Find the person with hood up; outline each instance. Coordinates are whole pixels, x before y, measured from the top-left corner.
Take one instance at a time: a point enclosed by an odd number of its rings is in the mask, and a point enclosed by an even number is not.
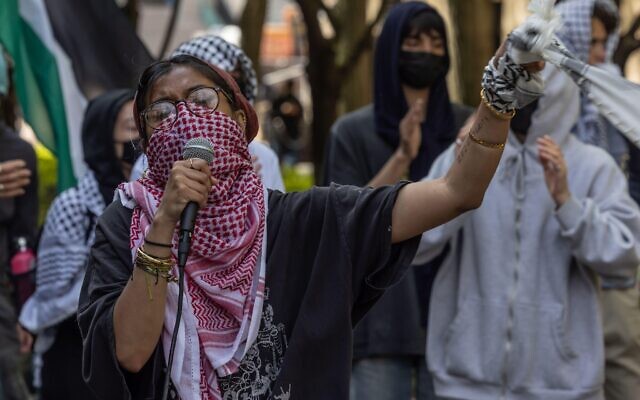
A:
[[[504,156],[488,189],[482,207],[423,234],[415,263],[423,263],[438,253],[448,243],[451,249],[436,278],[432,295],[427,348],[428,366],[433,375],[437,395],[446,398],[482,400],[503,398],[516,399],[604,400],[604,349],[596,274],[622,280],[634,275],[640,258],[640,210],[629,196],[625,178],[613,159],[603,150],[584,143],[569,132],[580,116],[579,89],[568,76],[549,64],[542,72],[546,91],[539,100],[524,108],[513,120]],[[457,150],[454,145],[439,157],[426,179],[439,178],[466,150],[464,145]]]
[[[127,180],[135,160],[139,137],[133,117],[132,103],[134,95],[132,90],[112,90],[92,100],[85,112],[82,130],[82,138],[84,157],[88,170],[76,186],[65,191],[56,197],[48,212],[38,249],[36,291],[26,303],[20,315],[20,323],[28,330],[38,335],[35,346],[36,366],[42,365],[41,374],[41,396],[42,400],[55,399],[91,399],[95,397],[82,379],[82,342],[76,319],[79,296],[90,248],[94,241],[94,230],[97,220],[107,205],[112,202],[117,185]]]
[[[636,286],[636,276],[623,281],[603,278],[601,302],[603,309],[603,318],[605,337],[606,373],[605,390],[607,399],[612,400],[633,398],[640,393],[640,292]],[[610,0],[566,0],[555,6],[563,20],[563,27],[558,34],[563,43],[582,61],[599,68],[603,68],[620,75],[619,67],[611,61],[619,39],[619,14],[615,3]],[[581,140],[598,146],[608,151],[629,176],[629,190],[636,203],[640,204],[640,149],[624,138],[598,111],[586,95],[581,95],[581,113],[575,132]]]
[[[180,44],[171,55],[171,57],[184,54],[190,55],[219,68],[229,73],[235,80],[246,99],[253,104],[257,94],[258,84],[256,74],[251,61],[242,49],[226,41],[223,38],[209,34],[202,36],[196,37]],[[256,170],[260,175],[267,188],[284,192],[285,190],[277,155],[270,147],[254,139],[249,145],[249,149]],[[146,155],[142,155],[136,163],[132,177],[132,181],[140,177],[146,164]]]
[[[326,153],[325,172],[325,184],[334,183],[376,187],[396,183],[403,179],[419,180],[428,173],[431,162],[454,141],[457,132],[471,112],[470,108],[455,105],[450,102],[446,80],[450,62],[444,21],[435,9],[423,2],[407,2],[395,6],[390,10],[376,44],[374,71],[374,102],[339,119],[333,126]],[[356,327],[354,335],[354,356],[352,386],[352,399],[410,399],[415,391],[419,399],[432,399],[433,393],[424,358],[425,329],[430,286],[440,261],[436,260],[428,264],[410,270],[400,282],[388,290],[372,310]],[[413,386],[414,375],[419,376],[417,388]]]

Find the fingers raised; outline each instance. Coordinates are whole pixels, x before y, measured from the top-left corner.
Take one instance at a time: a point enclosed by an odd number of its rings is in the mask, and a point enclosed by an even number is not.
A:
[[[24,160],[20,159],[16,159],[14,160],[10,160],[3,162],[0,163],[0,173],[9,172],[19,169],[26,168],[26,163]]]
[[[6,184],[13,181],[20,180],[27,180],[27,184],[29,182],[29,178],[31,175],[31,171],[23,167],[19,168],[12,168],[11,170],[7,170],[3,169],[3,171],[0,175],[0,183]]]

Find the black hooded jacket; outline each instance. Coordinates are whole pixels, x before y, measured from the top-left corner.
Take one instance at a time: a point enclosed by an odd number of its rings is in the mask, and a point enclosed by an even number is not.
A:
[[[376,46],[374,72],[374,103],[341,117],[333,126],[329,143],[326,150],[324,184],[334,183],[358,186],[364,186],[379,173],[399,145],[399,124],[408,110],[399,75],[398,58],[402,43],[404,29],[413,16],[421,12],[437,13],[434,9],[422,2],[408,2],[394,6],[390,11]],[[354,359],[381,356],[424,356],[425,330],[431,285],[437,272],[440,262],[439,258],[423,266],[416,267],[393,287],[389,289],[356,328],[354,336]],[[426,119],[422,124],[422,141],[419,153],[410,166],[409,177],[413,180],[419,180],[427,175],[432,162],[454,141],[458,131],[472,112],[470,108],[451,104],[444,76],[434,83],[430,90]]]
[[[85,163],[93,172],[95,177],[99,184],[100,190],[106,205],[113,201],[114,191],[118,184],[125,181],[119,158],[115,154],[113,134],[118,114],[126,102],[133,100],[134,92],[127,89],[120,89],[107,92],[91,101],[85,113],[82,129],[82,139]]]

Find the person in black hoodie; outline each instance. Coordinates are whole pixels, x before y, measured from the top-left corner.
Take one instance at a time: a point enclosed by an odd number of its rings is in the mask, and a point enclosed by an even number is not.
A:
[[[453,142],[459,129],[471,113],[471,109],[450,103],[445,77],[450,64],[444,20],[435,9],[422,2],[408,2],[395,6],[389,13],[376,46],[374,70],[374,103],[343,116],[333,126],[326,154],[325,184],[332,183],[377,187],[396,183],[402,179],[420,180],[428,171],[435,158]],[[352,387],[352,399],[408,399],[412,397],[413,376],[418,376],[417,399],[434,399],[424,357],[426,316],[431,284],[441,260],[437,259],[427,265],[415,268],[385,294],[371,311],[356,327],[354,335],[354,357]]]
[[[93,399],[93,395],[82,379],[82,342],[76,319],[79,294],[84,275],[89,250],[94,240],[94,230],[97,219],[107,205],[112,202],[116,185],[127,180],[136,156],[138,137],[132,110],[133,90],[114,90],[99,96],[90,103],[85,113],[82,131],[84,159],[89,169],[76,186],[61,193],[54,201],[48,213],[38,249],[36,292],[27,301],[20,315],[20,323],[31,332],[39,334],[34,351],[37,359],[42,358],[42,381],[41,396],[42,400],[55,399]]]

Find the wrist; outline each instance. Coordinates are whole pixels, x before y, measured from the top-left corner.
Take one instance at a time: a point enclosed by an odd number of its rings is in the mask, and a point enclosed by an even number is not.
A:
[[[404,167],[408,167],[410,165],[412,161],[412,157],[404,152],[402,148],[398,148],[395,152],[393,156],[394,159],[396,163]]]
[[[150,240],[161,243],[167,243],[171,241],[177,222],[177,220],[164,213],[160,207],[154,216],[148,235],[147,235]]]
[[[556,204],[556,208],[558,209],[562,207],[571,197],[571,196],[570,192],[566,191],[566,192],[559,193],[558,195],[554,196],[554,200]]]

